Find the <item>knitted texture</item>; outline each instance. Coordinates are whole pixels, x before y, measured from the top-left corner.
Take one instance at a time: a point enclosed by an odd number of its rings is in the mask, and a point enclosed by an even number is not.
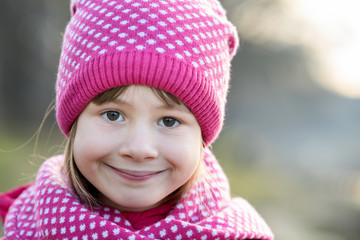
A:
[[[203,140],[207,145],[214,141],[222,127],[230,74],[230,61],[235,53],[238,46],[238,37],[235,27],[227,20],[225,11],[217,0],[124,0],[120,1],[110,0],[73,0],[71,6],[72,17],[65,30],[56,86],[57,102],[57,121],[64,134],[67,136],[74,121],[84,108],[95,96],[104,91],[117,86],[134,84],[152,86],[166,91],[181,99],[196,117],[202,130]]]
[[[176,240],[185,239],[261,239],[270,240],[274,238],[267,225],[254,209],[244,200],[239,198],[231,200],[230,198],[228,182],[222,170],[211,153],[207,151],[204,155],[204,160],[210,173],[210,181],[219,183],[214,185],[212,195],[203,189],[207,186],[204,182],[197,182],[189,192],[183,196],[175,206],[163,220],[138,230],[134,230],[130,223],[118,210],[108,207],[99,207],[91,211],[78,200],[69,187],[65,175],[61,173],[62,156],[54,157],[44,163],[38,173],[35,184],[23,192],[12,205],[6,218],[4,226],[6,239],[13,239],[121,239],[125,240],[146,239],[172,239]]]

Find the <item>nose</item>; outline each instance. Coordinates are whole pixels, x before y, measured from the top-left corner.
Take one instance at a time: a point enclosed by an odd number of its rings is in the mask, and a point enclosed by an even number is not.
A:
[[[129,127],[124,135],[119,137],[123,138],[119,147],[118,150],[119,155],[124,158],[131,159],[137,161],[142,161],[156,159],[158,156],[158,151],[156,145],[154,134],[151,130],[151,127],[147,126],[143,124],[136,124],[136,125]]]

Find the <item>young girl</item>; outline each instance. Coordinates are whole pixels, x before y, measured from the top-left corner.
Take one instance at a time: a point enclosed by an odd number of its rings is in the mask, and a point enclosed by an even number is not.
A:
[[[272,233],[264,221],[246,201],[239,198],[231,199],[228,182],[221,168],[209,149],[209,145],[216,139],[222,127],[230,72],[230,62],[238,46],[237,32],[234,27],[226,18],[225,11],[217,0],[74,0],[70,3],[72,16],[65,32],[56,86],[56,117],[61,130],[68,138],[65,155],[52,157],[40,167],[35,183],[16,191],[2,195],[2,201],[11,203],[10,209],[3,207],[5,237],[9,239],[195,239],[273,239]]]

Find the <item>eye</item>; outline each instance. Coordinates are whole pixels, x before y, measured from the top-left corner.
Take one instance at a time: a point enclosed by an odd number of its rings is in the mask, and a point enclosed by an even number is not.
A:
[[[170,117],[167,117],[160,119],[158,122],[159,125],[164,127],[171,128],[176,126],[181,123],[180,122],[174,118]]]
[[[113,122],[119,122],[124,120],[124,118],[122,114],[120,112],[116,111],[108,111],[102,114],[102,116],[107,120]]]

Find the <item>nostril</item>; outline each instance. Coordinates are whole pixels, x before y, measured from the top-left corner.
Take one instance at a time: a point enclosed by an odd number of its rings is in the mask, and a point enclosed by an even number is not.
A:
[[[138,142],[130,142],[132,143],[128,143],[121,146],[118,151],[120,155],[129,159],[132,159],[136,161],[144,161],[154,159],[158,158],[157,157],[157,152],[153,145],[145,144]]]

